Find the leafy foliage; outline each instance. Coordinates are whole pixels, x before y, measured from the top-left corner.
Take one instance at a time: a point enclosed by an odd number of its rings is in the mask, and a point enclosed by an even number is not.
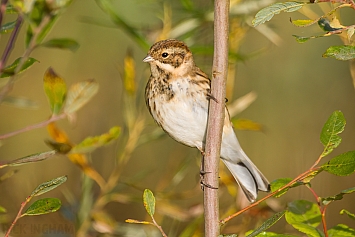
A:
[[[100,135],[101,136],[92,137],[88,137],[80,143],[76,145],[71,149],[71,153],[82,153],[91,152],[97,148],[108,144],[119,137],[120,133],[120,127],[115,127],[111,128],[108,133]]]
[[[350,218],[354,220],[355,220],[355,214],[352,213],[345,209],[342,209],[340,212],[340,214],[345,214]]]
[[[67,176],[62,176],[48,181],[41,184],[32,192],[30,196],[32,197],[41,195],[54,189],[63,184],[67,180]]]
[[[88,102],[97,92],[99,87],[98,83],[95,80],[91,79],[81,82],[77,83],[71,86],[68,92],[67,98],[66,99],[66,103],[64,108],[64,112],[68,114],[72,114],[78,110]]]
[[[143,198],[143,203],[147,212],[150,216],[153,216],[155,212],[155,198],[153,194],[149,189],[145,189],[144,191]]]
[[[269,228],[273,225],[283,217],[286,211],[283,211],[276,213],[271,217],[265,221],[262,225],[252,232],[251,234],[247,235],[247,237],[252,237],[257,236],[264,231]]]
[[[73,52],[75,52],[79,47],[80,46],[79,43],[72,39],[64,38],[55,38],[57,39],[52,39],[45,42],[40,45],[43,46],[51,48],[67,49]]]
[[[56,151],[52,151],[43,152],[34,154],[24,157],[10,161],[0,164],[0,168],[3,168],[7,166],[17,166],[26,164],[34,162],[42,161],[47,159],[55,155],[56,153]]]
[[[298,10],[303,7],[306,3],[298,2],[286,2],[282,3],[276,3],[269,6],[259,11],[255,16],[255,17],[252,22],[253,26],[255,27],[266,22],[270,20],[275,16],[273,15],[278,14],[284,11],[285,12],[293,12]]]
[[[35,201],[22,215],[22,216],[31,215],[41,215],[49,213],[55,212],[60,209],[61,205],[61,203],[60,199],[54,198],[46,198]]]
[[[329,47],[323,55],[323,57],[330,57],[334,58],[338,60],[350,60],[355,58],[354,47],[351,43],[352,41],[351,39],[354,33],[354,25],[346,26],[342,26],[338,18],[339,15],[336,15],[337,11],[342,8],[352,8],[352,10],[355,10],[355,6],[352,0],[339,1],[340,4],[335,7],[330,11],[323,15],[315,19],[305,19],[291,20],[293,25],[299,27],[307,27],[312,25],[318,23],[319,28],[327,33],[321,35],[301,36],[293,35],[298,43],[302,43],[306,42],[311,39],[340,34],[340,33],[345,32],[347,33],[349,44],[340,46],[333,46]],[[276,3],[269,6],[260,10],[255,16],[252,22],[254,27],[264,23],[269,20],[276,14],[283,12],[291,12],[296,11],[302,8],[307,3],[291,2],[287,2],[283,3]],[[311,1],[311,3],[316,4],[320,4],[324,2],[333,2],[329,0],[323,1]]]
[[[21,67],[21,69],[18,69],[19,66],[21,61],[24,59],[22,58],[18,58],[10,65],[4,68],[2,71],[0,78],[4,78],[9,77],[15,75],[15,73],[20,73],[31,67],[34,63],[38,62],[39,61],[35,59],[30,57],[28,59],[24,61]]]
[[[50,106],[52,113],[56,115],[60,113],[66,96],[67,90],[65,82],[62,78],[58,76],[52,68],[50,68],[45,72],[43,80],[44,90],[47,96]]]
[[[351,194],[351,193],[355,192],[355,188],[350,188],[345,190],[344,190],[340,193],[334,196],[326,197],[321,197],[320,199],[320,203],[321,201],[323,205],[329,205],[331,202],[343,199],[343,196],[347,194]]]
[[[341,143],[341,139],[342,138],[337,135],[344,131],[345,125],[346,124],[343,113],[340,111],[335,111],[328,120],[325,124],[322,130],[320,137],[320,139],[325,148],[324,149],[323,153],[320,155],[323,157],[327,155],[332,152],[334,148],[335,148]]]
[[[293,180],[290,178],[282,178],[280,179],[275,180],[270,183],[271,191],[271,192],[275,192],[279,189],[283,188],[281,191],[277,193],[274,194],[274,196],[278,198],[279,197],[286,193],[290,188],[296,187],[303,184],[304,183],[298,183],[300,182],[294,183],[290,186],[288,188],[284,188],[283,187],[288,184]]]
[[[329,47],[323,55],[323,57],[330,57],[334,58],[338,60],[350,60],[355,58],[355,46],[347,45],[343,45],[339,46],[333,46]]]
[[[355,151],[349,151],[333,158],[328,162],[325,164],[321,166],[324,170],[332,174],[339,176],[346,176],[352,174],[355,170]]]

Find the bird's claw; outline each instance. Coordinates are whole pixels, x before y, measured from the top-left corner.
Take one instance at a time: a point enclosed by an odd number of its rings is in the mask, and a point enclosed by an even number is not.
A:
[[[205,170],[200,170],[200,174],[201,180],[200,179],[201,188],[204,192],[204,189],[205,187],[213,189],[218,189],[217,187],[213,187],[213,186],[204,182],[204,175],[208,173],[212,173],[211,172],[203,171]]]

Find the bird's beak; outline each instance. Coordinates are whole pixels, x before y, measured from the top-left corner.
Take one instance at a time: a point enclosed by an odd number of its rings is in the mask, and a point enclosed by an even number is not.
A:
[[[152,62],[154,59],[148,54],[143,60],[143,62]]]

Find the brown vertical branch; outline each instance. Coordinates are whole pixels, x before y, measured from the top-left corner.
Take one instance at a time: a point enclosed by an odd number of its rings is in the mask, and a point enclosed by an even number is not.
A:
[[[212,73],[211,92],[212,96],[217,100],[210,100],[209,114],[206,141],[205,154],[203,166],[203,170],[206,171],[204,182],[213,187],[218,187],[218,169],[220,154],[220,148],[225,111],[225,89],[228,66],[228,48],[229,4],[229,0],[215,0],[214,21],[214,53]],[[218,189],[206,187],[205,186],[204,193],[205,225],[205,237],[215,237],[219,235],[219,210]]]

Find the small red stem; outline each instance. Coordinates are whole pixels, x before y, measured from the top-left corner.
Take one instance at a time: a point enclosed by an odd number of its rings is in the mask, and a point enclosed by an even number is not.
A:
[[[325,237],[328,237],[327,226],[325,216],[327,206],[326,204],[323,208],[323,210],[321,212],[322,221],[324,233],[325,235]]]
[[[16,131],[1,135],[0,136],[0,140],[2,140],[19,134],[25,132],[39,128],[43,127],[51,123],[52,122],[60,120],[66,117],[67,115],[63,113],[64,114],[56,115],[52,116],[51,118],[45,121],[35,124],[31,125]]]
[[[30,196],[28,197],[27,197],[25,201],[21,203],[21,206],[15,218],[10,227],[7,231],[4,237],[8,237],[10,234],[10,233],[18,220],[18,219],[22,217],[22,211],[26,205],[31,199],[32,197]]]
[[[325,217],[325,213],[326,211],[327,205],[322,206],[322,204],[319,199],[319,197],[315,191],[309,186],[307,186],[308,188],[311,192],[315,198],[317,202],[317,204],[319,208],[321,215],[323,229],[325,236],[326,237],[328,237],[326,221]]]

